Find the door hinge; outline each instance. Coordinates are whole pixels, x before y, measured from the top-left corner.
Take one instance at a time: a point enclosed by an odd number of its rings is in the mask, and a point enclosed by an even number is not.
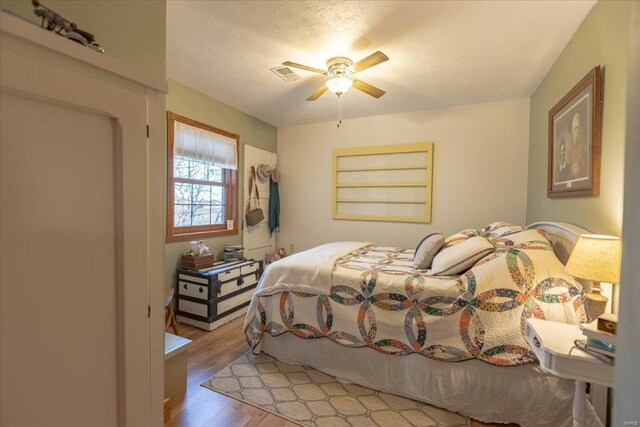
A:
[[[148,139],[150,135],[150,130],[149,125],[146,125],[146,135]]]
[[[151,314],[151,307],[152,306],[148,305],[148,318],[150,318]]]

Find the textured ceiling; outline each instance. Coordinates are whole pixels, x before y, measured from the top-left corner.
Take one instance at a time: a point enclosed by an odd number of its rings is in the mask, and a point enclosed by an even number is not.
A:
[[[168,77],[278,127],[337,119],[338,105],[336,96],[328,92],[313,103],[304,99],[324,83],[324,76],[301,70],[303,81],[285,82],[269,70],[287,60],[325,69],[326,60],[335,56],[346,56],[356,61],[379,49],[391,60],[357,74],[358,78],[387,91],[379,100],[353,89],[343,96],[343,118],[350,118],[486,102],[531,96],[596,1],[432,1],[428,2],[284,1],[201,1],[169,0],[167,8],[167,71]]]

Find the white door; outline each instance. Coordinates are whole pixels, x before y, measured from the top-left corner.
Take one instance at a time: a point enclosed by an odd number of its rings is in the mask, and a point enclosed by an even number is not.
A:
[[[266,253],[273,253],[275,250],[275,234],[270,234],[268,225],[269,217],[270,179],[258,179],[257,184],[260,197],[259,203],[264,213],[265,219],[255,226],[248,226],[244,221],[243,234],[244,257],[259,260],[264,260]],[[253,166],[257,169],[260,164],[267,164],[275,168],[277,161],[277,157],[275,153],[264,150],[245,144],[244,147],[244,201],[243,205],[245,209],[249,195],[249,190],[248,186],[251,166]],[[257,202],[255,192],[253,189],[252,194],[251,207],[254,208]]]
[[[90,71],[76,72],[66,68],[63,60],[56,66],[40,61],[37,55],[29,56],[3,48],[0,99],[0,230],[1,234],[0,291],[0,334],[1,386],[0,425],[7,427],[52,426],[147,426],[150,422],[148,284],[146,94],[90,77]]]

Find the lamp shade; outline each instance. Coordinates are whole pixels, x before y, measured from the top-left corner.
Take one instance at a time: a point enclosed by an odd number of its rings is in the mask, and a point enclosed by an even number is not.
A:
[[[602,235],[582,234],[579,238],[567,263],[565,268],[565,272],[575,277],[588,280],[611,283],[619,283],[621,263],[621,241],[619,237]]]
[[[329,90],[330,91],[335,94],[342,94],[346,92],[350,89],[353,84],[353,80],[347,77],[334,77],[326,81],[326,85]]]

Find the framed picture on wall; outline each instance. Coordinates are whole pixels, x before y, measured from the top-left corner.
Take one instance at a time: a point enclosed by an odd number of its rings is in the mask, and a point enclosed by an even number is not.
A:
[[[602,111],[601,92],[601,71],[599,65],[593,69],[565,96],[549,111],[548,187],[547,194],[549,198],[583,197],[599,196],[600,178],[601,124]]]

